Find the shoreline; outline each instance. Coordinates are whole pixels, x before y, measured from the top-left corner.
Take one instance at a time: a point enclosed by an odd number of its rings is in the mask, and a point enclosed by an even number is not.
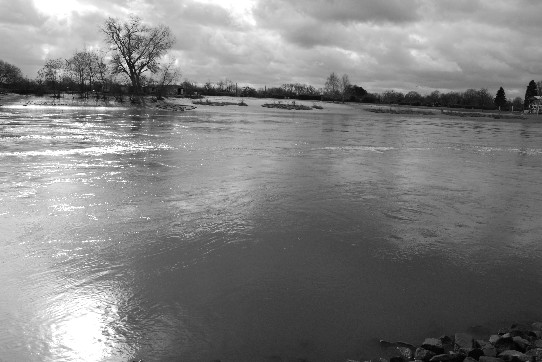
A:
[[[354,116],[361,113],[371,113],[375,115],[386,114],[404,117],[431,118],[438,118],[445,117],[464,121],[481,122],[510,122],[526,124],[542,122],[542,114],[515,113],[435,107],[424,107],[358,103],[341,103],[317,101],[303,101],[291,99],[285,99],[281,100],[266,98],[236,97],[224,96],[208,96],[201,100],[194,101],[189,98],[179,98],[173,97],[157,101],[148,96],[148,100],[145,105],[130,104],[130,102],[116,102],[113,98],[107,101],[90,99],[83,100],[63,98],[57,99],[46,96],[22,95],[10,93],[0,94],[0,108],[22,108],[26,107],[37,108],[82,109],[123,109],[143,109],[180,112],[195,110],[205,112],[220,112],[225,108],[236,111],[257,113],[262,112],[285,113],[345,114]]]
[[[478,328],[468,332],[456,333],[452,336],[444,335],[437,338],[431,337],[427,338],[418,346],[403,342],[392,342],[381,340],[379,342],[382,353],[381,357],[363,362],[405,362],[409,361],[424,362],[542,362],[542,321],[533,323],[517,323],[493,333],[483,328]],[[362,360],[349,359],[345,362],[359,362]]]

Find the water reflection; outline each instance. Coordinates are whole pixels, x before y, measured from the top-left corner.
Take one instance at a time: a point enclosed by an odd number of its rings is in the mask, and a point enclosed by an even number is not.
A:
[[[10,331],[0,333],[0,352],[9,359],[36,361],[122,361],[142,359],[197,361],[214,359],[263,361],[276,359],[339,360],[375,356],[374,337],[418,343],[432,331],[454,331],[501,316],[536,315],[540,288],[517,288],[527,280],[540,280],[542,247],[539,243],[542,196],[538,186],[542,153],[537,141],[542,134],[540,125],[529,125],[528,138],[517,123],[488,123],[476,128],[472,122],[442,119],[400,118],[387,115],[343,115],[330,119],[323,115],[261,113],[137,114],[121,111],[96,115],[86,112],[20,113],[0,117],[2,132],[0,202],[0,242],[6,252],[0,256],[1,281],[6,291],[0,297],[0,320]]]

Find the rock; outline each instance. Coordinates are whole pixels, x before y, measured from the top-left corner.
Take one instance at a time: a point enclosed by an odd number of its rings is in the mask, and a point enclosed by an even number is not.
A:
[[[435,353],[429,350],[422,348],[417,348],[415,352],[414,357],[417,360],[421,360],[425,362],[427,362],[433,357],[436,355]]]
[[[501,337],[502,336],[496,335],[491,335],[489,339],[489,342],[494,345]]]
[[[497,351],[495,347],[492,345],[490,344],[481,349],[484,355],[485,356],[492,357],[496,357],[497,355]]]
[[[455,350],[455,346],[454,341],[451,337],[444,335],[439,338],[441,341],[443,345],[444,353],[454,352]]]
[[[472,349],[468,352],[467,356],[472,358],[476,360],[478,360],[481,356],[485,355],[482,349],[478,348],[474,348],[476,349]]]
[[[537,331],[542,331],[542,322],[534,322],[531,326],[532,330]]]
[[[511,361],[516,361],[529,362],[531,358],[521,352],[516,350],[506,350],[499,354],[499,358],[503,359],[506,362]]]
[[[542,348],[535,348],[526,352],[525,355],[531,358],[531,361],[533,358],[538,362],[542,361]]]
[[[460,351],[467,353],[473,348],[473,339],[471,335],[470,334],[462,333],[456,333],[455,336],[455,350]]]
[[[464,354],[456,353],[447,353],[445,354],[440,354],[436,355],[430,359],[430,362],[463,362],[466,357]]]
[[[444,351],[443,345],[440,339],[432,338],[426,338],[422,344],[421,347],[425,349],[433,352],[436,354],[442,354]]]
[[[474,341],[474,347],[477,348],[483,348],[489,345],[491,345],[491,343],[487,341],[478,339]]]
[[[514,342],[519,349],[518,350],[525,352],[531,344],[529,341],[519,336],[516,336],[512,338]]]
[[[536,348],[542,348],[542,340],[540,339],[538,339],[533,342],[533,347]]]
[[[485,356],[481,356],[479,359],[479,362],[504,362],[501,358]]]
[[[477,359],[476,359],[472,357],[469,356],[465,358],[463,362],[478,362]]]
[[[395,347],[386,352],[391,353],[389,357],[400,357],[405,360],[407,360],[407,361],[412,359],[414,355],[414,352],[410,349],[406,347]]]
[[[515,350],[517,347],[512,338],[510,337],[500,337],[494,344],[498,354],[499,354],[507,350]]]
[[[406,360],[411,360],[414,355],[414,351],[417,349],[413,345],[403,342],[390,342],[383,340],[379,341],[381,348],[387,357],[400,357]]]

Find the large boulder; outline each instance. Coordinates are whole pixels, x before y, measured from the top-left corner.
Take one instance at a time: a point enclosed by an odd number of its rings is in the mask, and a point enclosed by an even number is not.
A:
[[[503,359],[506,362],[528,362],[532,359],[530,357],[519,351],[515,350],[506,350],[499,354],[499,358]]]
[[[440,339],[432,338],[426,338],[422,344],[421,347],[425,349],[433,352],[438,355],[438,354],[442,354],[444,351],[443,345],[441,340]]]
[[[482,349],[478,348],[473,348],[475,349],[471,349],[468,353],[467,356],[472,358],[476,360],[480,359],[478,358],[485,355]]]
[[[497,352],[496,348],[493,345],[489,344],[491,345],[486,346],[483,348],[482,349],[484,356],[492,357],[496,357],[497,356]]]
[[[459,351],[461,351],[467,353],[473,348],[473,339],[471,335],[466,333],[456,333],[455,336],[455,346],[454,350]]]
[[[435,353],[429,350],[422,348],[417,348],[414,355],[415,360],[420,360],[426,362],[430,361],[430,359],[436,355]]]
[[[494,344],[502,337],[499,335],[491,335],[489,338],[489,342],[492,344]]]
[[[494,344],[498,354],[499,354],[507,350],[515,350],[517,347],[515,343],[511,337],[506,337],[502,336],[504,337],[499,338]]]
[[[516,336],[512,338],[517,347],[516,349],[523,352],[527,350],[531,345],[530,341],[521,337],[522,336]]]
[[[380,345],[382,350],[386,357],[390,358],[395,357],[399,357],[407,361],[413,359],[416,347],[410,344],[403,342],[389,342],[384,340],[380,340]]]

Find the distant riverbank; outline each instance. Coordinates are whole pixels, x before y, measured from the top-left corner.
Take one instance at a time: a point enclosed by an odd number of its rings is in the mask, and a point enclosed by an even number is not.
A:
[[[255,113],[266,112],[317,112],[321,114],[356,114],[368,112],[378,114],[394,114],[402,116],[429,117],[440,117],[444,116],[476,121],[485,121],[483,120],[529,123],[535,123],[542,122],[542,115],[531,114],[475,110],[422,107],[375,104],[353,103],[342,103],[315,101],[303,101],[286,99],[282,100],[263,98],[252,98],[213,96],[206,97],[205,100],[195,102],[188,98],[180,98],[172,97],[157,101],[154,97],[146,96],[144,105],[130,103],[126,96],[123,102],[116,101],[114,97],[110,97],[106,100],[92,98],[80,99],[71,95],[65,95],[60,98],[53,98],[49,96],[29,96],[7,93],[9,94],[0,94],[0,106],[15,108],[22,107],[48,107],[63,108],[68,107],[91,108],[142,108],[166,111],[188,111],[195,110],[207,112],[223,111],[224,107],[239,112]]]

